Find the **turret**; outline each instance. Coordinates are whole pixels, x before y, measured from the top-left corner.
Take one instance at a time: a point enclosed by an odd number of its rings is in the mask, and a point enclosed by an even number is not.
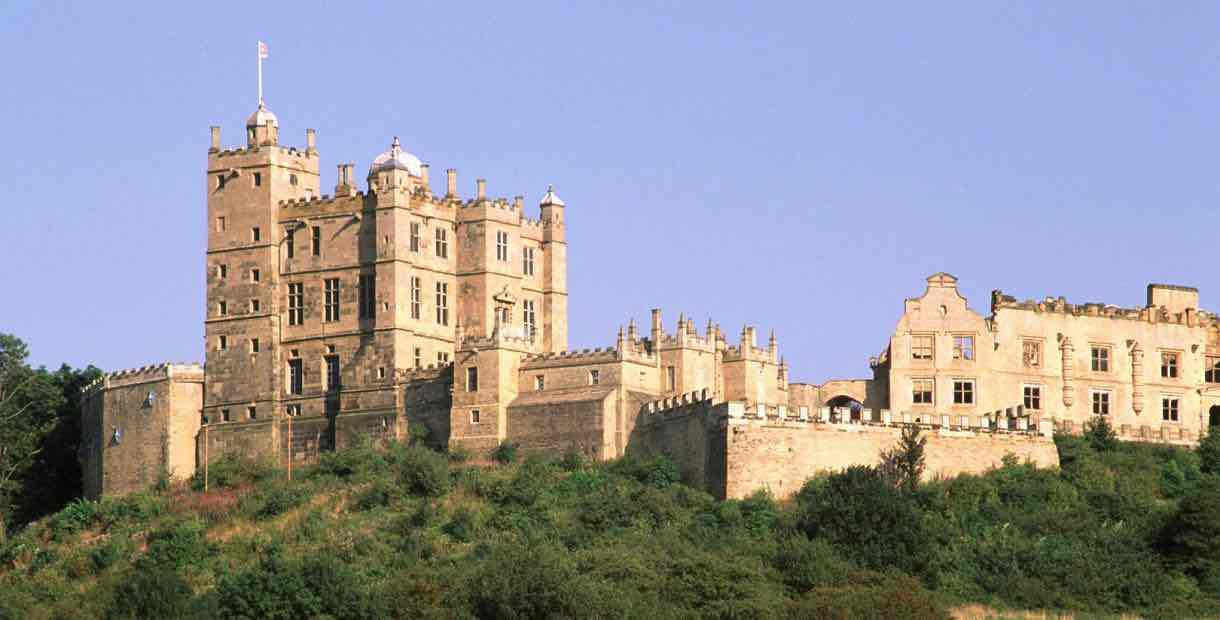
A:
[[[247,118],[246,126],[248,147],[253,149],[264,146],[274,146],[278,144],[278,118],[267,108],[261,100],[256,111]]]

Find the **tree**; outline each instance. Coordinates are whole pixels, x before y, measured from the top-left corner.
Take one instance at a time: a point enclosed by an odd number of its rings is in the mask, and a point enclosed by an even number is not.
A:
[[[1202,472],[1210,474],[1220,474],[1220,432],[1215,432],[1210,430],[1200,442],[1197,451],[1200,458],[1200,468]]]
[[[28,346],[18,338],[8,334],[0,334],[0,540],[4,539],[4,532],[13,512],[23,477],[43,448],[41,439],[54,425],[54,413],[63,403],[62,393],[46,373],[33,370],[27,365]]]
[[[1097,416],[1090,421],[1086,423],[1084,435],[1092,447],[1099,452],[1109,451],[1117,446],[1117,438],[1112,427],[1106,417],[1102,416]]]
[[[917,426],[905,426],[902,431],[898,444],[893,448],[881,452],[881,461],[878,468],[883,478],[895,487],[910,492],[916,489],[925,467],[925,454],[926,438],[921,437],[921,429]]]

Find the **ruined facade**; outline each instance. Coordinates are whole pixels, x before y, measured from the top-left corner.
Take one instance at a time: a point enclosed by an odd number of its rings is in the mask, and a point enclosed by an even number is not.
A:
[[[875,461],[905,424],[930,430],[929,470],[945,474],[986,469],[1009,453],[1049,466],[1056,463],[1051,430],[1077,431],[1093,416],[1108,416],[1124,438],[1192,444],[1220,415],[1220,339],[1215,316],[1199,309],[1197,290],[1150,285],[1147,307],[1127,310],[1097,304],[1069,305],[1063,299],[1021,303],[996,291],[989,318],[971,311],[949,274],[932,275],[923,296],[910,300],[871,377],[792,385],[774,333],[760,347],[755,327],[744,327],[734,345],[711,320],[701,330],[683,314],[669,332],[655,309],[646,333],[629,320],[606,349],[568,351],[566,204],[549,188],[531,219],[521,199],[490,199],[480,179],[474,197],[459,198],[456,171],[447,171],[444,194],[432,192],[428,166],[394,142],[370,164],[363,189],[356,186],[354,163],[339,164],[333,195],[322,195],[315,132],[308,130],[304,149],[280,146],[276,117],[261,104],[245,125],[245,147],[225,150],[214,126],[207,158],[206,342],[204,366],[166,365],[110,374],[87,389],[81,455],[88,496],[126,493],[161,477],[184,478],[225,454],[259,457],[287,467],[357,441],[420,437],[433,445],[487,453],[506,441],[537,451],[579,451],[597,460],[631,453],[666,454],[678,462],[687,481],[732,498],[763,487],[783,497],[819,471]]]

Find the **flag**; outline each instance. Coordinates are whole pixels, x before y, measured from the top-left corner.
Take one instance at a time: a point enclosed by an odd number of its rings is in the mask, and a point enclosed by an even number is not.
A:
[[[264,42],[258,41],[258,55],[260,59],[264,59],[268,58],[268,47]]]

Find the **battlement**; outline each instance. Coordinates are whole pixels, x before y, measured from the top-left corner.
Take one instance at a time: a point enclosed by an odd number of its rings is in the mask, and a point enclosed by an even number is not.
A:
[[[556,361],[585,363],[590,362],[610,362],[619,359],[617,349],[611,347],[599,348],[592,349],[570,350],[558,352],[551,352],[528,355],[522,360],[523,368],[527,364],[537,364]]]
[[[297,149],[296,147],[280,146],[264,146],[260,147],[235,147],[211,152],[210,155],[217,158],[221,158],[241,156],[266,153],[273,150],[280,155],[302,159],[318,159],[319,155],[316,151],[304,150]]]
[[[86,385],[82,390],[83,395],[89,396],[103,390],[124,385],[130,385],[172,378],[190,381],[204,381],[204,370],[202,366],[195,363],[179,362],[164,362],[160,364],[151,365],[108,373]]]
[[[434,363],[419,368],[395,369],[394,374],[394,383],[402,383],[425,380],[434,380],[442,378],[447,374],[451,375],[453,367],[453,362],[446,362],[442,363]]]
[[[992,295],[992,315],[1002,309],[1018,310],[1039,313],[1051,313],[1079,317],[1095,317],[1119,320],[1124,320],[1185,325],[1189,327],[1206,326],[1216,322],[1216,314],[1192,308],[1187,308],[1180,312],[1171,312],[1163,307],[1148,306],[1140,308],[1125,308],[1114,305],[1095,302],[1087,302],[1080,304],[1069,304],[1065,297],[1046,297],[1043,301],[1028,300],[1018,301],[1015,297],[1006,295],[1000,290],[993,290]],[[1194,291],[1188,287],[1179,287],[1184,290]]]

